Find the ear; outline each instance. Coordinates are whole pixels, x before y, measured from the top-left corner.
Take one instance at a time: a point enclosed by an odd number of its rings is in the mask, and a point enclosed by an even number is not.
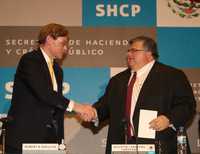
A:
[[[46,38],[46,43],[51,43],[53,39],[52,36],[48,35]]]
[[[153,59],[153,56],[151,51],[147,51],[147,55],[148,59],[151,59],[149,60]]]

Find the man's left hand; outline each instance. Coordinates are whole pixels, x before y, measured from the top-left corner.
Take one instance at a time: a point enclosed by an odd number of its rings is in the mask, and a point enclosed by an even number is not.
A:
[[[170,123],[169,119],[164,115],[161,115],[151,121],[149,124],[150,124],[150,128],[151,128],[157,131],[161,131],[169,127]]]

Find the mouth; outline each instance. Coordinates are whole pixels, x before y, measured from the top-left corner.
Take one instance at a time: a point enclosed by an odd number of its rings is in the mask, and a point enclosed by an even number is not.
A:
[[[134,61],[134,58],[128,57],[127,60],[130,61]]]

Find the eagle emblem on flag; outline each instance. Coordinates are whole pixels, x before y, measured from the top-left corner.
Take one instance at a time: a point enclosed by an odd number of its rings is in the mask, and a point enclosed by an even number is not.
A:
[[[167,0],[167,4],[170,9],[171,9],[173,13],[183,18],[190,18],[199,17],[200,15],[200,0]]]

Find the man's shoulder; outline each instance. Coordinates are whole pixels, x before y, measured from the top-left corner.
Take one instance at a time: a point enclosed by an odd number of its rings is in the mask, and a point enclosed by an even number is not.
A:
[[[32,63],[36,64],[39,64],[43,62],[42,58],[44,59],[42,56],[42,54],[40,50],[33,50],[23,55],[20,59],[18,65],[18,67],[25,65],[30,65],[31,63],[34,64]]]
[[[170,65],[165,64],[158,62],[156,62],[155,65],[155,67],[154,67],[157,73],[158,72],[159,74],[163,74],[162,75],[167,77],[172,76],[172,77],[175,76],[179,75],[177,76],[181,75],[181,76],[186,74],[180,69]]]
[[[131,75],[131,70],[128,68],[118,73],[111,78],[113,79],[120,79]]]
[[[32,59],[41,57],[41,51],[39,49],[35,49],[33,50],[28,52],[24,54],[21,58],[22,59],[28,59],[26,58],[30,59],[28,58]]]
[[[158,62],[156,62],[155,65],[155,67],[159,68],[160,71],[169,72],[180,72],[181,70],[173,66]]]

